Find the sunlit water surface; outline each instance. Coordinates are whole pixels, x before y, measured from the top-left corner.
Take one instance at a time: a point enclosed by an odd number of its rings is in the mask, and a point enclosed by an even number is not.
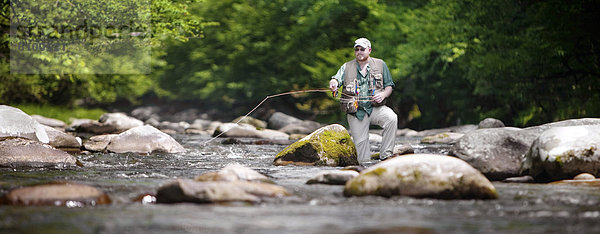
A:
[[[208,137],[184,135],[174,136],[188,151],[182,154],[155,154],[147,156],[132,154],[93,154],[76,156],[86,167],[72,170],[42,169],[18,169],[0,168],[0,194],[4,194],[12,188],[55,181],[69,181],[95,186],[106,192],[113,201],[111,205],[88,207],[34,207],[0,206],[0,233],[7,233],[457,233],[600,233],[600,189],[591,187],[537,184],[514,184],[494,182],[499,194],[498,200],[452,200],[418,199],[407,197],[346,197],[342,195],[343,186],[321,185],[306,185],[306,181],[321,171],[340,169],[328,167],[272,166],[273,157],[286,145],[275,145],[221,144],[219,139],[206,144]],[[160,185],[177,178],[192,178],[205,172],[218,170],[234,161],[260,172],[293,193],[291,197],[267,199],[258,204],[235,203],[214,205],[186,204],[144,204],[132,201],[144,194],[155,194]],[[412,138],[398,138],[397,143],[411,144],[417,153],[448,153],[448,145],[422,145]]]

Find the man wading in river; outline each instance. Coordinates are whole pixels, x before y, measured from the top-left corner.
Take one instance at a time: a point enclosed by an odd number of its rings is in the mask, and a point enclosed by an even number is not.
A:
[[[340,104],[343,111],[347,113],[347,117],[351,135],[356,147],[358,155],[358,161],[362,163],[370,160],[371,155],[368,135],[370,124],[376,124],[383,128],[382,143],[380,150],[380,159],[383,160],[392,155],[397,127],[397,116],[391,108],[385,106],[386,98],[390,96],[394,86],[389,69],[383,60],[375,58],[369,56],[372,51],[371,44],[369,40],[365,38],[360,38],[355,41],[354,49],[355,59],[343,64],[334,76],[330,79],[329,86],[330,90],[335,94],[340,86],[341,92]]]

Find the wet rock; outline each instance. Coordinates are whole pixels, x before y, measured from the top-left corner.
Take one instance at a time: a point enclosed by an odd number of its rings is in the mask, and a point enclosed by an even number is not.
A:
[[[478,126],[479,129],[490,128],[500,128],[505,127],[505,124],[500,120],[492,118],[486,118],[479,123]]]
[[[327,171],[323,172],[312,178],[307,181],[306,184],[323,184],[338,185],[342,185],[346,184],[346,182],[355,177],[359,175],[359,172],[352,170],[336,170],[334,171]]]
[[[156,197],[158,203],[178,203],[182,202],[203,203],[241,202],[260,202],[265,197],[275,197],[288,196],[290,193],[284,188],[273,184],[257,183],[245,181],[215,182],[202,182],[186,179],[179,179],[162,186],[158,190]]]
[[[77,162],[76,158],[63,151],[57,149],[49,145],[33,140],[22,138],[7,138],[9,139],[0,140],[0,167],[56,167],[60,168],[77,166]]]
[[[275,156],[274,165],[286,165],[290,164],[299,165],[314,165],[339,166],[358,165],[356,149],[347,130],[342,126],[338,124],[333,124],[321,128],[285,148]]]
[[[421,143],[430,144],[453,144],[459,140],[457,139],[459,139],[465,135],[461,133],[447,132],[443,132],[445,133],[440,133],[435,135],[429,136],[427,136],[421,139]]]
[[[515,128],[506,127],[504,128],[496,128],[480,129],[467,133],[455,143],[452,149],[452,154],[465,161],[480,171],[487,177],[492,180],[502,180],[509,177],[521,176],[520,170],[524,160],[524,157],[533,141],[538,137],[536,133]]]
[[[83,145],[86,150],[98,152],[105,152],[108,145],[112,139],[114,137],[118,135],[116,134],[107,134],[103,135],[98,135],[90,137]]]
[[[277,131],[270,129],[257,130],[254,126],[247,124],[224,123],[220,126],[214,131],[213,136],[217,136],[221,133],[221,137],[226,137],[249,138],[274,139],[289,139],[289,135],[282,132]]]
[[[589,173],[595,176],[600,176],[600,125],[580,125],[582,126],[556,127],[543,132],[533,144],[527,155],[526,161],[523,165],[523,173],[533,176],[537,181],[558,180],[572,178],[581,173]]]
[[[125,115],[127,114],[121,113],[105,113],[99,118],[99,122],[105,125],[112,126],[116,129],[116,134],[127,130],[132,128],[144,125],[145,124],[141,121],[132,117]],[[105,132],[108,133],[115,133],[115,132]]]
[[[430,136],[442,133],[449,132],[458,133],[462,133],[464,134],[472,131],[477,129],[479,127],[476,125],[458,125],[460,126],[455,126],[446,128],[436,129],[430,129],[421,131],[411,136],[416,136],[421,137]]]
[[[4,105],[0,105],[0,137],[20,137],[39,141],[44,143],[48,143],[49,139],[47,134],[43,126],[36,121],[30,116],[21,110],[17,108],[9,106]]]
[[[360,196],[375,195],[387,197],[394,196],[402,196],[423,197],[447,199],[494,199],[498,197],[496,190],[489,180],[473,167],[461,160],[451,156],[423,154],[414,154],[393,158],[374,165],[364,170],[356,177],[347,182],[344,189],[344,196]]]
[[[136,108],[130,112],[131,116],[142,121],[146,121],[150,119],[160,120],[160,116],[159,114],[161,110],[161,108],[157,106],[143,106],[145,107],[140,107]]]
[[[251,125],[259,129],[263,129],[267,128],[267,122],[254,118],[250,116],[241,116],[230,122],[237,123],[242,123]]]
[[[105,193],[94,187],[84,185],[68,183],[64,183],[60,184],[51,184],[31,186],[12,190],[6,194],[3,200],[5,204],[12,205],[41,206],[58,206],[77,207],[110,204],[111,202],[110,198]]]
[[[186,129],[190,127],[190,124],[186,122],[182,121],[178,122],[172,122],[164,121],[157,125],[156,127],[162,131],[169,130],[173,131],[177,133],[184,133]]]
[[[299,122],[301,122],[301,120],[297,118],[288,115],[280,112],[274,112],[268,120],[268,128],[273,129],[280,129],[292,123]]]
[[[573,180],[592,180],[597,178],[593,175],[589,173],[582,173],[578,175],[573,178]]]
[[[590,186],[599,187],[600,185],[600,179],[595,179],[597,178],[593,175],[589,173],[581,173],[573,178],[572,180],[564,180],[556,181],[549,184],[555,184],[564,185],[562,184],[571,185],[579,185]]]
[[[543,133],[543,132],[552,128],[559,127],[575,126],[590,125],[600,125],[600,118],[583,118],[581,119],[572,119],[556,122],[525,128],[524,130],[536,132],[539,135]]]
[[[397,155],[395,156],[401,155],[410,154],[414,153],[414,148],[409,144],[397,144],[396,146],[395,144],[393,151],[393,155]]]
[[[43,125],[44,125],[55,128],[64,128],[66,127],[66,123],[63,121],[57,119],[49,118],[39,115],[31,115],[31,117],[39,123]]]
[[[270,179],[256,171],[242,165],[235,163],[231,163],[233,164],[229,164],[219,171],[217,172],[211,172],[205,173],[195,178],[196,181],[247,181],[256,182],[273,183]]]
[[[510,177],[503,180],[502,181],[502,182],[513,183],[530,183],[534,182],[534,178],[532,176],[526,175],[528,176]]]
[[[106,149],[111,152],[120,153],[130,152],[143,154],[147,154],[155,152],[176,153],[184,152],[185,150],[181,145],[170,136],[149,125],[143,125],[145,126],[134,127],[112,138]]]
[[[77,149],[81,148],[81,140],[74,136],[58,130],[54,128],[47,126],[44,125],[44,128],[49,138],[49,145],[50,145],[57,148],[68,148]]]

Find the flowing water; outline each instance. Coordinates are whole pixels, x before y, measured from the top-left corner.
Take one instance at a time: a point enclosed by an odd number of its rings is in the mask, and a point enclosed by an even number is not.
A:
[[[80,183],[95,186],[107,193],[113,201],[111,205],[103,205],[92,207],[38,207],[0,206],[0,233],[458,233],[600,233],[600,189],[592,187],[538,184],[517,184],[493,182],[500,195],[498,200],[452,200],[418,199],[407,197],[346,197],[342,195],[343,186],[304,184],[307,180],[323,170],[334,170],[340,168],[295,166],[275,166],[271,164],[276,154],[287,145],[220,144],[220,139],[204,144],[209,138],[205,136],[177,135],[175,137],[188,151],[182,154],[155,154],[147,156],[131,154],[94,154],[77,156],[85,167],[72,170],[44,169],[20,169],[0,168],[0,196],[13,188],[59,180]],[[258,171],[293,193],[291,197],[267,199],[259,204],[238,203],[211,205],[189,204],[146,204],[132,201],[143,194],[154,194],[161,185],[176,178],[192,178],[205,172],[219,170],[233,161]],[[423,145],[416,143],[415,139],[399,138],[396,143],[411,143],[418,153],[447,153],[448,147],[443,145]]]

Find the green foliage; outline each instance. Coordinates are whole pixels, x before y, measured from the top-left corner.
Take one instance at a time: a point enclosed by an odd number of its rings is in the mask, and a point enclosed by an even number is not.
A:
[[[86,108],[68,108],[63,106],[49,105],[27,104],[17,104],[13,106],[18,108],[30,115],[41,115],[45,117],[61,120],[68,124],[71,120],[71,118],[84,119],[89,119],[98,120],[102,114],[103,114],[107,111],[97,108],[90,109]]]
[[[459,123],[475,123],[487,117],[501,118],[507,125],[524,126],[571,118],[600,116],[600,87],[596,84],[600,75],[600,33],[595,25],[600,21],[600,4],[596,1],[583,0],[567,1],[500,0],[496,1],[456,0],[401,1],[327,0],[153,0],[145,10],[131,16],[134,28],[146,29],[144,22],[149,22],[150,36],[127,45],[153,49],[152,56],[118,53],[123,48],[107,51],[108,57],[94,56],[107,47],[87,47],[85,51],[79,51],[85,59],[37,53],[31,69],[56,69],[55,63],[79,72],[30,75],[9,74],[8,46],[1,47],[0,102],[73,103],[76,99],[109,103],[118,99],[127,99],[134,103],[141,95],[151,92],[169,98],[217,103],[224,108],[237,108],[232,113],[245,113],[266,96],[292,90],[326,88],[329,79],[343,63],[353,58],[352,41],[359,37],[367,37],[374,43],[372,56],[384,59],[391,71],[396,87],[389,104],[399,114],[401,127],[420,129],[453,125]],[[56,1],[51,4],[66,4],[64,10],[42,9],[45,14],[23,13],[29,17],[41,17],[39,22],[69,22],[83,14],[98,22],[114,22],[124,19],[105,12],[117,12],[119,17],[128,14],[128,7],[148,6],[148,0],[122,1],[111,0],[100,6],[90,0]],[[298,110],[325,122],[335,122],[343,118],[335,99],[321,92],[306,95],[284,96],[265,104]],[[9,28],[8,7],[4,4],[2,22],[3,28]],[[93,71],[132,71],[113,74],[83,74],[87,69]],[[41,27],[36,33],[50,37],[63,37]],[[136,69],[149,63],[153,71],[149,74]],[[105,45],[122,37],[107,37],[98,44]],[[2,37],[3,46],[9,44],[6,32]],[[106,66],[106,58],[118,62]],[[72,10],[67,3],[77,6]]]

